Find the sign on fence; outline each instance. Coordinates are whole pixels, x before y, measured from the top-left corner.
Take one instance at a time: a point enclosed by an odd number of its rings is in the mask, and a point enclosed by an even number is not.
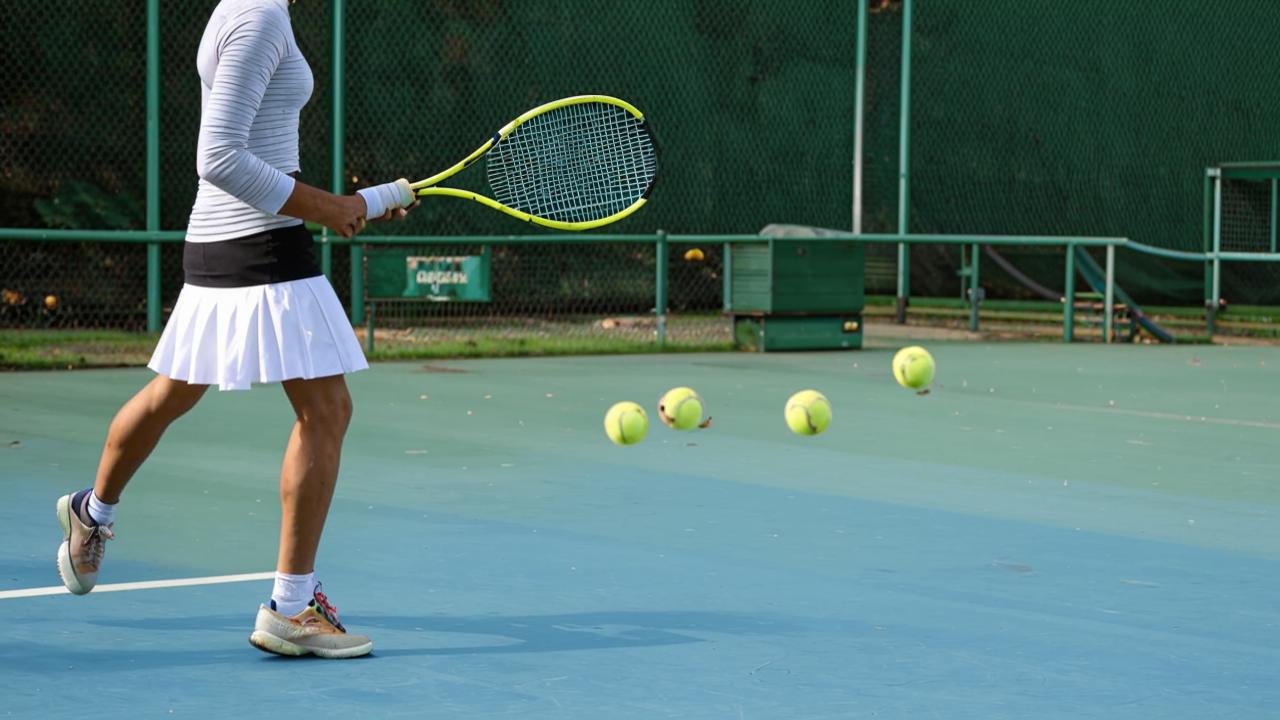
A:
[[[478,255],[420,255],[404,249],[368,247],[366,253],[366,293],[370,299],[417,299],[446,302],[489,302],[491,298],[490,248],[486,245]]]

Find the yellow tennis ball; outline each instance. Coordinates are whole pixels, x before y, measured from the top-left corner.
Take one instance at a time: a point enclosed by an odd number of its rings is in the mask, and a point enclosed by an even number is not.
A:
[[[924,348],[917,346],[912,346],[901,349],[896,353],[892,362],[892,368],[893,374],[898,383],[904,387],[919,392],[924,392],[934,379],[936,367],[933,357]]]
[[[634,402],[625,401],[617,403],[610,408],[605,416],[604,427],[610,440],[619,445],[631,445],[639,442],[645,437],[648,427],[647,415],[642,407]]]
[[[785,419],[788,426],[794,433],[801,435],[816,435],[822,433],[827,427],[832,417],[832,409],[829,401],[824,395],[815,390],[803,390],[792,395],[788,400],[785,407]]]
[[[698,262],[705,259],[705,254],[700,248],[692,248],[684,253],[684,259],[689,262]]]
[[[56,295],[50,294],[45,297],[44,302],[47,309],[52,310],[56,309],[58,305],[58,299]]]
[[[663,423],[677,430],[689,430],[701,425],[704,409],[701,399],[695,391],[687,387],[678,387],[670,390],[661,397],[658,406],[658,414]]]

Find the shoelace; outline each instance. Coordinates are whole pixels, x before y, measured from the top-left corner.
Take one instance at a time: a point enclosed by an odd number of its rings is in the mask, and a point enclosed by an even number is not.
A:
[[[87,548],[92,558],[92,565],[96,568],[100,563],[105,551],[105,542],[114,538],[114,534],[110,527],[101,525],[95,525],[89,532],[83,542],[84,547]]]
[[[324,616],[336,627],[345,633],[345,629],[339,621],[337,609],[328,600],[326,595],[317,587],[313,595],[316,605],[321,611]]]

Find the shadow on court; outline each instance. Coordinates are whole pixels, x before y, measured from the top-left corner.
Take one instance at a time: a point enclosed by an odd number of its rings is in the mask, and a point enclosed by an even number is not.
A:
[[[403,644],[406,637],[420,638],[422,647],[375,650],[375,655],[464,655],[486,653],[534,653],[665,646],[705,641],[699,634],[742,635],[786,635],[794,626],[774,618],[717,613],[668,611],[664,612],[595,612],[575,614],[515,616],[493,615],[472,617],[408,616],[363,615],[351,631],[367,632],[376,639],[389,630],[413,634],[397,636],[397,644]],[[91,621],[92,625],[140,630],[153,633],[210,631],[218,633],[248,631],[245,614],[143,620]],[[433,639],[432,633],[484,637],[495,641],[453,646],[449,637]],[[173,664],[167,660],[156,665]]]

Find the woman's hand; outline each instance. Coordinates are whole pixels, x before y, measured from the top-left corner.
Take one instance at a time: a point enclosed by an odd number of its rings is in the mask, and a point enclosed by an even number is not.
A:
[[[368,216],[368,198],[360,193],[344,196],[334,195],[298,181],[293,192],[281,210],[280,214],[322,224],[344,238],[350,239],[364,230]],[[417,203],[411,193],[405,180],[403,194],[396,196],[397,203],[371,220],[402,220]],[[381,207],[388,207],[393,203],[383,203]]]
[[[417,207],[420,203],[418,200],[405,208],[393,208],[383,215],[377,218],[373,218],[372,221],[377,222],[381,222],[395,220],[402,220],[406,218],[410,211]]]
[[[357,194],[347,196],[331,196],[331,201],[326,209],[325,217],[320,221],[325,225],[344,238],[351,239],[365,228],[366,220],[365,216],[366,208],[365,201]]]

